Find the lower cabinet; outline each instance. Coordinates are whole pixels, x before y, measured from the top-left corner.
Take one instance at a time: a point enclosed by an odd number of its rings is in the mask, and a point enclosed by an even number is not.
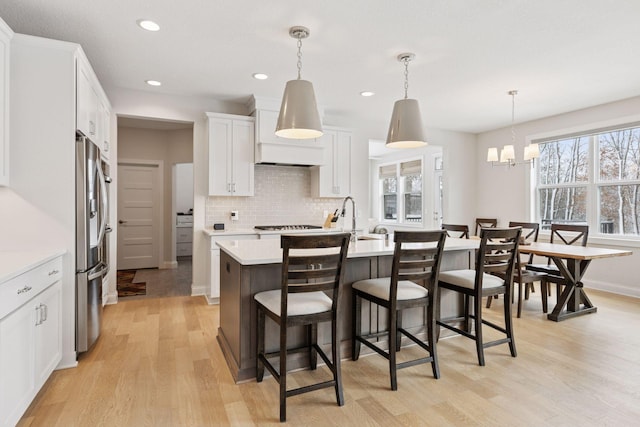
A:
[[[225,234],[223,235],[211,235],[210,248],[210,257],[207,258],[207,283],[211,285],[209,291],[206,296],[209,304],[218,304],[220,296],[220,250],[216,243],[217,241],[228,240],[258,240],[258,234],[239,234],[235,235],[231,234]]]
[[[61,261],[58,259],[29,271],[0,285],[0,289],[4,302],[13,297],[20,304],[15,310],[4,304],[0,320],[0,426],[15,426],[38,392],[60,361],[62,356],[61,315]],[[28,295],[33,290],[33,296],[23,302],[24,295]]]

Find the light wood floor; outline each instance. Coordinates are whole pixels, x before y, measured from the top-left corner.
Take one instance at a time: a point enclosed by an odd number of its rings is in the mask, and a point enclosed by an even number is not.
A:
[[[520,425],[583,426],[599,425],[626,426],[640,425],[640,300],[590,290],[589,295],[598,309],[597,313],[557,323],[546,320],[541,312],[539,298],[535,295],[525,305],[522,318],[514,319],[518,358],[511,358],[505,345],[488,349],[486,353],[487,367],[478,367],[472,340],[460,337],[443,340],[438,345],[442,378],[434,381],[428,364],[399,371],[398,392],[390,392],[386,361],[376,355],[342,363],[346,404],[338,408],[331,388],[288,399],[288,422],[292,425],[325,425],[392,426],[397,425],[442,426],[455,425],[516,426]],[[20,422],[19,426],[153,426],[278,425],[277,383],[270,377],[262,383],[234,384],[215,338],[218,321],[218,306],[207,306],[202,296],[124,301],[106,308],[103,334],[93,351],[80,359],[78,368],[56,371]],[[486,312],[492,316],[503,308],[501,298]],[[304,371],[292,375],[301,383],[310,372]],[[402,354],[412,353],[413,349],[403,349]]]

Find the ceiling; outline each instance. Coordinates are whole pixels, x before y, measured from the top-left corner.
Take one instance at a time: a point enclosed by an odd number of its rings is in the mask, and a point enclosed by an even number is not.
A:
[[[426,127],[477,133],[510,125],[511,99],[506,92],[516,88],[516,123],[640,95],[640,0],[408,0],[400,1],[378,0],[303,0],[274,2],[251,0],[191,0],[185,3],[172,0],[1,0],[0,15],[17,32],[81,43],[107,94],[115,88],[214,98],[223,101],[246,102],[251,95],[280,99],[286,81],[296,78],[296,41],[288,36],[289,26],[305,25],[312,33],[302,44],[303,60],[302,77],[313,82],[317,98],[327,114],[377,122],[387,126],[394,101],[403,97],[403,66],[395,59],[400,52],[414,52],[416,57],[409,67],[409,97],[419,100]],[[145,32],[135,24],[141,18],[153,19],[162,27],[158,33]],[[145,85],[145,79],[161,80],[163,86],[156,88]],[[256,71],[268,74],[270,79],[262,81],[251,78]],[[366,90],[376,93],[367,99],[358,94]]]

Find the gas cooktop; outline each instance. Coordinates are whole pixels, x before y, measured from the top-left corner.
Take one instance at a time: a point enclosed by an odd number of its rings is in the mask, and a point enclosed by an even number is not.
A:
[[[304,230],[321,229],[321,226],[309,225],[269,225],[267,226],[255,226],[254,228],[259,230],[270,231],[276,231],[297,230]]]

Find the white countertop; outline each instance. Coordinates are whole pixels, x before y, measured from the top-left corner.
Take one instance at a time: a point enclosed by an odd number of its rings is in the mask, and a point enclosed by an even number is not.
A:
[[[293,234],[299,234],[330,233],[349,232],[349,230],[341,230],[341,228],[328,228],[312,229],[290,230],[257,230],[252,228],[250,229],[227,229],[218,231],[211,228],[206,228],[202,231],[208,236],[222,236],[245,235],[270,235]]]
[[[60,249],[38,249],[40,250],[20,251],[0,251],[0,284],[1,284],[21,274],[42,263],[46,262],[56,257],[64,254],[66,250]]]
[[[235,229],[231,230],[227,229],[223,230],[215,230],[212,228],[206,228],[202,230],[207,236],[224,235],[244,235],[248,234],[255,235],[256,231],[253,228],[249,229]]]
[[[280,247],[280,241],[277,239],[255,240],[229,240],[216,242],[219,247],[242,265],[251,265],[280,263],[282,260],[282,251]],[[359,240],[350,243],[347,258],[392,255],[394,250],[394,245],[391,238],[387,244],[383,239],[380,240]],[[467,250],[473,250],[479,248],[479,241],[470,239],[447,238],[444,251]]]

